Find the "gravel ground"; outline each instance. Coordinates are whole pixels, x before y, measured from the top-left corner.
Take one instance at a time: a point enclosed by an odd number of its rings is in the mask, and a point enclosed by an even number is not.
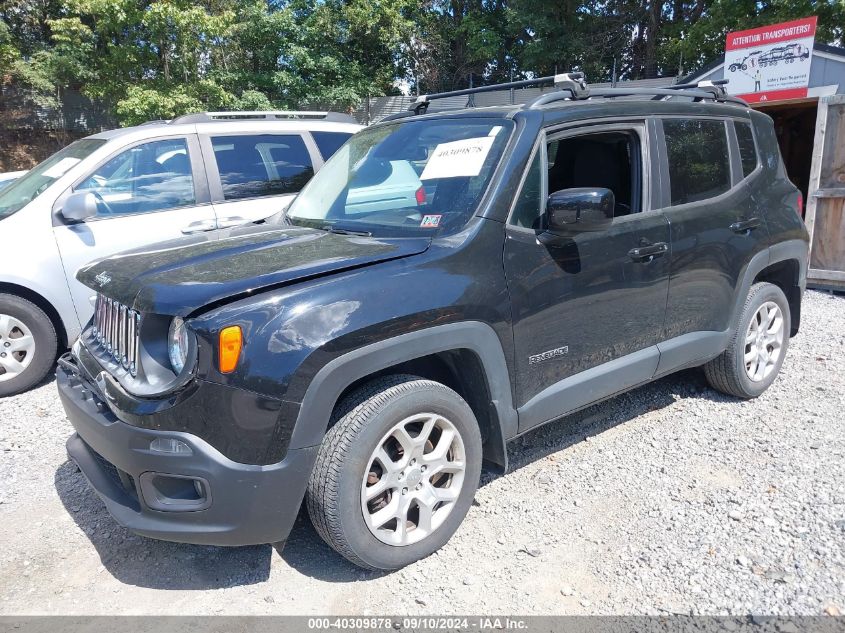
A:
[[[818,614],[845,611],[845,298],[810,291],[806,296],[802,332],[793,341],[780,378],[768,392],[754,402],[739,402],[708,389],[699,370],[679,373],[527,435],[509,447],[513,470],[504,477],[485,474],[473,508],[453,540],[438,554],[393,574],[365,573],[340,559],[320,540],[302,515],[282,553],[267,546],[231,549],[170,544],[137,537],[118,527],[65,455],[64,442],[71,429],[62,412],[52,381],[29,393],[0,401],[0,614],[268,614],[417,614],[422,613],[547,614]]]

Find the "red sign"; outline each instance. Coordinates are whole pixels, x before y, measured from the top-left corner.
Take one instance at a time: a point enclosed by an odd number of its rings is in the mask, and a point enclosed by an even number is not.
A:
[[[724,75],[729,81],[727,88],[730,93],[741,97],[750,103],[758,103],[791,99],[806,98],[817,18],[811,17],[727,34]]]
[[[745,94],[739,96],[749,103],[764,103],[772,101],[780,101],[796,99],[803,99],[807,97],[808,93],[808,88],[797,88]]]
[[[801,19],[769,26],[756,28],[738,32],[728,33],[726,44],[726,52],[742,48],[757,47],[768,44],[772,44],[785,41],[796,40],[815,36],[817,17],[813,17]]]

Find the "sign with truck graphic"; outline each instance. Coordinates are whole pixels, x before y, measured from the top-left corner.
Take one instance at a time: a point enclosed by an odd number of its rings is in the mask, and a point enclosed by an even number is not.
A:
[[[730,80],[727,88],[730,93],[741,97],[750,103],[754,103],[805,98],[807,93],[817,18],[812,17],[753,29],[728,33],[726,42],[725,77]]]

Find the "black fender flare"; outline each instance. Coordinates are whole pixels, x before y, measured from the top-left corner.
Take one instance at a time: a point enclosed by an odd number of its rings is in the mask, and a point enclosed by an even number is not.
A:
[[[799,264],[799,274],[798,285],[802,293],[806,286],[806,275],[808,260],[808,242],[798,239],[793,239],[773,244],[768,248],[757,253],[749,262],[744,270],[740,284],[738,284],[734,302],[730,333],[735,328],[744,304],[753,281],[761,271],[773,264],[790,260],[797,260]]]
[[[291,438],[290,449],[311,447],[320,444],[327,430],[332,411],[343,391],[357,380],[397,364],[436,353],[466,348],[475,353],[481,361],[487,381],[493,408],[499,424],[493,424],[488,442],[493,443],[489,448],[496,457],[496,463],[506,469],[506,457],[505,442],[517,434],[518,424],[517,413],[513,405],[510,376],[501,342],[491,326],[480,321],[465,321],[426,328],[367,345],[337,357],[320,369],[311,381],[303,398]]]

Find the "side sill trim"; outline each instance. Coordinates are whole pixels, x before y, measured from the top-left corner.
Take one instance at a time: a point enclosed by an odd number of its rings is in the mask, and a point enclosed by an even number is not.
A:
[[[656,345],[644,349],[586,370],[552,385],[536,395],[519,409],[520,433],[541,424],[564,416],[586,406],[651,380],[657,370],[660,354]]]

